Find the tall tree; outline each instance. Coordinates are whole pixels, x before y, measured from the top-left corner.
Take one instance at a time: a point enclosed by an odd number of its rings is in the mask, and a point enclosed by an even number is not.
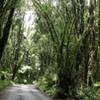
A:
[[[8,37],[9,37],[10,29],[12,24],[12,20],[15,8],[16,1],[12,1],[11,7],[12,6],[9,12],[8,18],[5,26],[3,30],[3,34],[2,32],[3,35],[1,39],[0,40],[0,60],[1,60],[4,49],[7,43]]]
[[[88,82],[88,85],[91,86],[93,85],[93,76],[95,72],[96,66],[97,52],[96,39],[96,33],[95,26],[96,28],[95,23],[95,15],[94,11],[95,13],[96,2],[97,1],[93,0],[91,2],[90,0],[90,5],[89,12],[90,16],[89,21],[89,29],[90,39],[89,48],[90,52],[89,50],[89,56],[88,69],[88,80],[87,78]]]

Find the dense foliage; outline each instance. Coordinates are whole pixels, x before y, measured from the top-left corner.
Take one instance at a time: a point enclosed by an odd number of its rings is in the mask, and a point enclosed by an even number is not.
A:
[[[4,82],[8,84],[13,82],[18,83],[23,83],[28,84],[30,83],[36,85],[40,90],[45,92],[50,95],[52,95],[56,98],[72,98],[75,100],[99,100],[100,96],[100,0],[28,0],[2,0],[0,3],[0,78],[0,86]],[[12,81],[8,82],[8,80],[12,80]]]

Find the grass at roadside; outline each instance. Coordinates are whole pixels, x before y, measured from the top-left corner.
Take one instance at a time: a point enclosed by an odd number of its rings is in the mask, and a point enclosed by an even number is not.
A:
[[[11,81],[7,80],[2,80],[4,81],[0,80],[0,91],[10,85],[11,85]]]

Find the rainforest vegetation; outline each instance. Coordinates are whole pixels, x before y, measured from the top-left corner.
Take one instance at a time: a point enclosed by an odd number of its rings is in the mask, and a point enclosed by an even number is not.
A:
[[[37,87],[42,91],[51,96],[55,98],[60,98],[60,100],[64,98],[68,98],[75,100],[100,100],[100,0],[0,0],[0,90],[9,85],[18,83],[21,84],[33,84]]]

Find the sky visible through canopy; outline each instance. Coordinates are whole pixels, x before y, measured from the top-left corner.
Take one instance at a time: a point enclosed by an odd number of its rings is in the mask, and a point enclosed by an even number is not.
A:
[[[32,9],[33,4],[32,6],[32,1],[31,0],[27,0],[26,3],[30,6],[31,10],[29,9],[28,8],[26,12],[25,13],[24,22],[26,23],[24,23],[26,28],[28,29],[30,27],[34,27],[35,23],[34,24],[36,16],[33,8]],[[87,0],[87,4],[89,5],[90,4],[90,0]],[[27,35],[27,32],[24,32],[25,36]],[[55,0],[54,1],[54,5],[56,5],[56,4]]]

